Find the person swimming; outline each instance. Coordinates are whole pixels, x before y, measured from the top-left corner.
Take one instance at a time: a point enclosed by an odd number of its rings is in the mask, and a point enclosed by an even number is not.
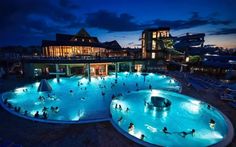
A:
[[[54,107],[54,108],[53,112],[58,113],[59,111],[59,107]]]
[[[122,110],[122,106],[120,104],[119,106],[119,110]]]
[[[192,129],[191,133],[193,137],[195,134],[195,129]]]
[[[115,109],[119,108],[118,107],[118,104],[115,104]]]
[[[211,108],[211,107],[208,103],[207,108],[209,111]]]
[[[129,112],[129,109],[128,106],[125,112]]]
[[[43,96],[39,96],[38,100],[41,101],[45,101],[45,98]]]
[[[167,134],[171,134],[172,133],[168,132],[167,127],[165,127],[162,129],[163,133]]]
[[[150,83],[149,88],[151,91],[152,89],[152,85]]]
[[[120,123],[123,119],[122,115],[118,120],[118,123]]]
[[[186,133],[188,132],[182,131],[184,132],[180,132],[181,137],[185,138],[188,134]]]
[[[128,129],[129,133],[130,132],[134,130],[134,124],[132,123],[130,123]]]
[[[48,117],[46,112],[43,112],[43,119],[47,119]]]
[[[39,111],[37,111],[34,115],[35,118],[38,118],[39,116]]]
[[[114,93],[111,98],[114,99],[115,97]]]
[[[47,112],[48,108],[47,107],[43,107],[42,112]]]
[[[214,129],[215,127],[216,122],[212,119],[210,119],[209,125],[211,129]]]
[[[184,139],[187,135],[192,134],[193,137],[196,131],[194,130],[196,129],[193,129],[189,132],[184,132],[186,131],[180,132],[180,134]]]
[[[141,134],[140,140],[144,140],[145,136],[144,134]]]

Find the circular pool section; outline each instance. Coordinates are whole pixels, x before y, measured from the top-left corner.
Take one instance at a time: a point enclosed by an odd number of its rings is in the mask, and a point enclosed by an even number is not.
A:
[[[85,77],[74,76],[69,78],[61,78],[59,84],[56,79],[47,80],[49,84],[52,88],[52,92],[38,92],[39,82],[23,86],[2,94],[1,104],[5,109],[14,114],[26,118],[44,122],[63,123],[76,123],[102,121],[110,119],[110,111],[109,109],[112,97],[123,95],[132,91],[136,91],[155,88],[177,91],[181,89],[180,83],[170,77],[163,75],[150,73],[143,75],[140,73],[134,73],[132,74],[125,72],[123,73],[118,73],[118,77],[116,80],[115,75],[113,75],[102,77],[92,78],[90,83]],[[47,116],[43,115],[44,112]]]
[[[230,142],[233,136],[232,129],[233,131],[232,125],[224,115],[215,108],[205,103],[190,97],[175,92],[160,90],[143,90],[141,91],[134,91],[118,97],[117,97],[111,101],[110,109],[112,116],[112,123],[119,131],[129,138],[146,146],[152,145],[165,146],[209,146],[219,144],[224,146]],[[152,102],[156,103],[155,105],[160,108],[155,108]],[[166,106],[168,106],[168,109],[161,109]],[[225,140],[229,139],[228,142]]]

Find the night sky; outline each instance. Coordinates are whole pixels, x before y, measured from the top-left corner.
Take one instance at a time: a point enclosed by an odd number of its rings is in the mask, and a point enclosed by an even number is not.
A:
[[[147,0],[80,0],[7,0],[0,0],[0,46],[11,45],[41,45],[42,39],[55,40],[55,33],[65,33],[74,34],[78,32],[81,27],[83,27],[93,36],[97,36],[100,42],[116,40],[124,47],[130,46],[131,47],[140,45],[140,39],[142,30],[149,27],[170,26],[172,36],[177,36],[182,35],[188,32],[193,33],[199,33],[203,32],[207,34],[205,44],[214,44],[218,46],[230,48],[236,48],[236,0]]]

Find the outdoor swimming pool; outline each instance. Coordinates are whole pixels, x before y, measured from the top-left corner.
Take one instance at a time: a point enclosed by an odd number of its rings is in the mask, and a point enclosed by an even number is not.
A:
[[[125,95],[118,97],[112,101],[110,108],[111,110],[113,120],[116,125],[124,131],[137,138],[141,139],[142,134],[145,136],[143,140],[151,144],[165,146],[207,146],[215,144],[219,142],[226,136],[228,129],[225,119],[220,112],[213,107],[200,101],[184,95],[173,92],[161,90],[143,90],[137,92],[135,91]],[[151,97],[161,97],[169,100],[171,104],[168,108],[164,109],[160,107],[153,108],[151,104]],[[209,123],[212,118],[216,122],[214,126],[210,125]],[[134,129],[129,127],[132,122]],[[165,133],[163,132],[164,126],[167,129]],[[119,109],[119,105],[121,105],[122,110]],[[193,134],[192,129],[196,130]],[[183,133],[184,131],[187,135]]]
[[[130,74],[126,72],[122,73],[119,73],[117,83],[116,83],[115,79],[115,75],[112,75],[104,77],[92,78],[90,84],[86,78],[76,76],[69,78],[61,78],[59,84],[56,79],[48,80],[48,82],[52,88],[52,92],[38,92],[37,90],[39,85],[39,81],[33,84],[18,88],[14,90],[3,94],[3,101],[7,98],[7,102],[11,104],[12,109],[6,109],[17,115],[20,115],[27,118],[34,118],[35,114],[38,110],[39,114],[38,120],[43,121],[53,121],[57,123],[64,122],[73,123],[79,123],[85,121],[90,121],[107,119],[111,118],[109,117],[110,112],[109,108],[112,96],[113,95],[117,96],[117,95],[126,93],[130,91],[142,90],[143,89],[148,89],[150,84],[154,88],[162,89],[166,89],[178,91],[181,87],[179,83],[171,78],[163,75],[153,74],[148,74],[144,76],[139,73]],[[47,119],[41,119],[44,111],[47,113]],[[14,107],[20,107],[20,112],[15,112]],[[55,108],[58,107],[57,111],[51,109],[51,107]],[[40,100],[40,96],[44,98]],[[23,114],[27,111],[26,115]]]
[[[86,78],[79,76],[75,76],[68,78],[61,78],[59,84],[56,78],[47,81],[52,88],[52,92],[38,92],[39,82],[27,85],[2,94],[1,104],[6,110],[15,115],[36,121],[51,123],[84,123],[104,121],[110,121],[117,130],[132,140],[144,145],[179,146],[194,146],[205,146],[223,142],[223,146],[229,143],[232,139],[233,135],[229,133],[233,126],[224,115],[213,107],[207,108],[207,104],[187,96],[177,93],[182,89],[180,83],[174,79],[164,75],[149,73],[132,73],[124,72],[118,74],[117,80],[115,75],[111,75],[103,77],[93,77],[90,83]],[[214,128],[209,126],[210,119],[213,119],[216,123]],[[152,100],[151,96],[163,98],[161,102],[157,99]],[[128,130],[130,123],[134,124],[132,130]],[[162,129],[167,126],[167,133],[163,133]],[[194,135],[189,133],[193,128],[195,131]],[[183,138],[183,131],[188,134]],[[46,113],[47,118],[44,118],[43,113]],[[38,110],[38,117],[35,116]],[[139,137],[143,134],[143,139]],[[123,108],[120,110],[119,105]],[[127,107],[130,109],[126,112]]]

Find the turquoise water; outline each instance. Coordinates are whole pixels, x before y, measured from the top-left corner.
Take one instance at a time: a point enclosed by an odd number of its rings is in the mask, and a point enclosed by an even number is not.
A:
[[[152,73],[147,75],[144,82],[144,76],[139,73],[130,74],[126,72],[122,73],[119,73],[117,83],[115,83],[115,76],[113,75],[108,76],[104,77],[92,78],[90,84],[87,79],[82,77],[76,76],[69,78],[61,78],[61,82],[57,83],[56,79],[48,80],[53,90],[51,93],[43,92],[36,92],[39,85],[39,82],[34,83],[26,86],[17,88],[15,90],[3,94],[3,99],[7,98],[8,102],[13,105],[13,109],[8,109],[14,113],[14,107],[21,107],[19,114],[17,111],[17,114],[23,115],[26,110],[28,112],[27,117],[33,117],[38,110],[41,118],[43,113],[43,108],[46,107],[47,108],[46,112],[48,116],[47,120],[66,121],[72,121],[92,120],[109,118],[110,111],[109,109],[112,95],[124,94],[129,91],[133,91],[145,89],[148,89],[150,84],[152,85],[152,88],[165,89],[177,91],[180,90],[180,84],[175,80],[163,75],[153,74]],[[58,107],[59,112],[52,111],[50,107]],[[46,99],[43,101],[38,99],[42,95]],[[49,93],[52,98],[47,97]],[[103,97],[102,92],[105,92]],[[80,84],[78,87],[78,82]]]
[[[223,139],[227,132],[227,127],[224,119],[220,113],[212,106],[209,110],[207,104],[200,101],[184,95],[173,92],[161,90],[143,90],[141,91],[135,91],[126,94],[122,96],[118,97],[112,101],[110,106],[112,117],[115,123],[122,129],[131,135],[140,139],[142,134],[145,136],[144,141],[152,144],[164,146],[208,146],[217,143]],[[150,102],[151,96],[157,96],[165,98],[171,101],[171,105],[169,109],[163,110],[153,110],[149,108],[145,102]],[[183,137],[180,132],[191,132],[192,129],[196,129],[194,135],[189,134]],[[209,124],[210,119],[213,119],[216,123],[214,128],[211,128]],[[128,130],[130,123],[134,123],[134,130]],[[171,134],[166,134],[162,131],[164,127],[167,127],[168,131]],[[122,106],[122,110],[115,108],[116,104]],[[127,107],[130,109],[126,112]],[[117,121],[122,118],[122,121]]]

